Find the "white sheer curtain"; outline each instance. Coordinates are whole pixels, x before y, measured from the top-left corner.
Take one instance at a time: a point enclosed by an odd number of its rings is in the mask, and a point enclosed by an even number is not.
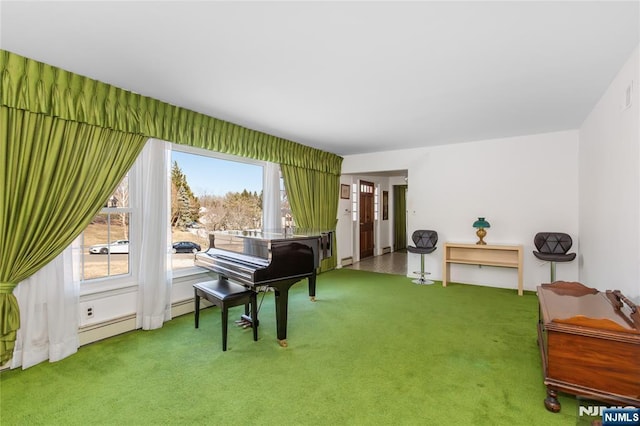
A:
[[[141,208],[141,226],[136,227],[140,235],[141,246],[139,252],[139,290],[137,326],[147,330],[156,329],[162,327],[163,323],[171,319],[171,289],[172,283],[171,260],[171,247],[169,242],[170,228],[169,216],[170,210],[169,176],[170,170],[170,143],[150,138],[141,154],[141,166],[139,170],[142,190],[138,198]]]
[[[21,282],[13,292],[19,302],[21,326],[17,333],[16,345],[10,367],[14,368],[21,367],[25,369],[47,360],[54,362],[76,353],[79,346],[78,330],[79,322],[79,302],[81,257],[82,253],[79,240],[76,240],[57,257],[29,278]]]
[[[280,168],[278,163],[266,162],[264,169],[264,179],[263,192],[264,196],[263,201],[263,218],[264,224],[263,229],[268,230],[276,230],[282,228],[280,198]]]

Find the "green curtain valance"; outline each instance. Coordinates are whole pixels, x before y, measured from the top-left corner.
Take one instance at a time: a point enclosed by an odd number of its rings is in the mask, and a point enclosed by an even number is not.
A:
[[[340,176],[342,158],[336,155],[281,138],[263,133],[137,94],[0,49],[0,105],[53,116],[67,120],[90,124],[123,132],[137,134],[224,153],[319,171]]]

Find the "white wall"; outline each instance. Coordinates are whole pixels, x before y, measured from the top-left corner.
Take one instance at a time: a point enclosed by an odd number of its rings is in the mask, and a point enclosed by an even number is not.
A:
[[[579,155],[580,216],[579,220],[580,246],[580,282],[599,289],[619,289],[630,298],[640,301],[640,167],[639,131],[640,79],[638,48],[636,49],[585,121],[579,131],[580,146]],[[625,91],[631,83],[633,87],[632,106],[625,110]]]
[[[472,224],[479,216],[484,216],[491,224],[486,241],[490,244],[522,244],[524,248],[524,288],[532,291],[540,283],[549,281],[549,265],[538,261],[533,255],[533,237],[537,231],[561,231],[572,235],[576,250],[578,245],[578,131],[567,131],[554,133],[388,152],[348,156],[343,161],[343,173],[357,173],[366,171],[391,169],[407,169],[409,190],[407,198],[408,218],[408,234],[417,229],[436,229],[439,234],[439,249],[445,241],[474,243],[477,239]],[[509,288],[517,288],[517,272],[511,269],[457,265],[451,265],[451,280]],[[435,279],[442,279],[442,250],[437,251],[426,257],[426,267]],[[578,280],[578,262],[557,265],[557,279]],[[408,272],[419,269],[419,256],[409,255]]]
[[[118,320],[132,316],[135,318],[137,310],[137,299],[139,291],[137,286],[118,289],[81,296],[79,307],[80,312],[80,328],[90,327]],[[173,279],[171,298],[171,303],[174,305],[183,303],[187,301],[192,302],[194,298],[192,285],[196,282],[213,277],[212,273],[206,271],[199,274],[195,274],[181,277],[179,276]],[[86,314],[88,307],[92,307],[94,314],[90,319]],[[135,329],[135,320],[133,325],[131,329]],[[172,315],[180,315],[180,313],[175,313]]]

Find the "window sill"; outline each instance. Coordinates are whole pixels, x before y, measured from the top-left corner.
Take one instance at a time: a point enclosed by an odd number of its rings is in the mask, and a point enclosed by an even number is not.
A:
[[[93,282],[85,282],[81,284],[80,294],[81,300],[91,300],[97,298],[104,297],[106,294],[113,295],[128,293],[138,291],[138,281],[129,276],[122,279],[109,279],[97,280]],[[187,278],[210,273],[211,272],[201,267],[193,266],[194,267],[182,268],[174,271],[172,276],[174,280],[181,280]]]
[[[209,271],[203,268],[196,266],[192,266],[194,267],[182,268],[175,270],[173,270],[173,279],[187,277],[206,273],[211,271]]]
[[[138,290],[138,284],[136,280],[132,279],[132,277],[127,277],[127,279],[119,280],[108,279],[90,283],[85,282],[81,284],[80,291],[80,296],[81,300],[89,300],[102,297],[106,294],[113,295],[134,292]]]

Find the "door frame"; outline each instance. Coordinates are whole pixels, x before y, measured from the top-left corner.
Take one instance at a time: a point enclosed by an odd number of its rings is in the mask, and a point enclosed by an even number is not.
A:
[[[375,200],[376,183],[371,181],[359,180],[358,202],[359,206],[358,219],[358,239],[359,243],[358,252],[359,259],[375,256],[376,238]],[[371,245],[363,248],[363,239],[366,241],[370,239]],[[367,216],[371,220],[363,222],[363,216],[366,220]],[[365,234],[370,232],[370,238]]]

